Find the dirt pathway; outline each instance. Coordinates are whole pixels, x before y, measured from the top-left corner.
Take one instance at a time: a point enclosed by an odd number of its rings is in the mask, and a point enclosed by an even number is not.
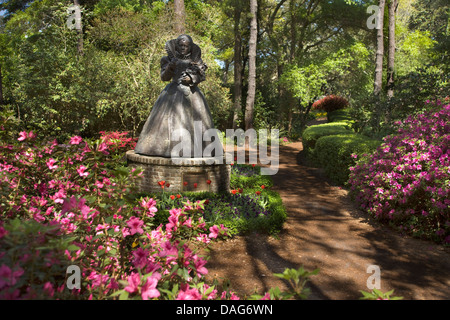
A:
[[[287,284],[271,274],[280,273],[286,268],[298,268],[303,265],[307,270],[320,269],[319,274],[312,277],[308,285],[311,290],[310,300],[338,300],[359,299],[361,295],[360,290],[370,291],[367,287],[367,280],[373,274],[366,271],[371,264],[380,267],[381,291],[395,290],[395,294],[409,300],[450,300],[450,249],[430,242],[404,237],[384,226],[380,225],[357,210],[348,197],[346,191],[334,186],[321,174],[320,170],[308,167],[302,164],[301,141],[280,147],[280,170],[274,177],[274,190],[280,193],[288,212],[288,217],[283,229],[277,238],[255,234],[237,237],[227,241],[215,243],[212,248],[207,266],[209,271],[208,278],[229,279],[232,289],[242,297],[248,296],[255,292],[262,294],[272,287],[287,288]]]

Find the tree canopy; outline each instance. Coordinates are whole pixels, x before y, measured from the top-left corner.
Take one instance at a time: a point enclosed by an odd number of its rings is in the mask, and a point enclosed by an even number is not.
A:
[[[178,36],[176,4],[183,3],[184,28],[202,48],[208,68],[207,81],[201,84],[218,128],[223,130],[238,125],[244,127],[249,80],[251,25],[250,1],[222,0],[185,0],[180,2],[156,0],[80,0],[83,28],[81,36],[67,25],[68,8],[76,2],[56,0],[27,1],[23,0],[2,0],[0,7],[4,12],[0,42],[1,53],[2,99],[31,128],[36,127],[51,134],[74,133],[92,135],[101,130],[126,130],[138,134],[164,84],[159,79],[159,61],[164,54],[164,42]],[[312,104],[321,97],[332,94],[345,97],[355,109],[361,108],[370,113],[378,107],[371,102],[375,72],[376,40],[377,30],[368,28],[367,21],[370,15],[367,10],[370,5],[379,5],[378,1],[322,0],[258,0],[256,17],[255,94],[251,117],[255,128],[278,128],[292,135],[300,130],[309,116]],[[394,96],[396,117],[415,110],[425,97],[444,97],[449,94],[448,76],[449,54],[449,5],[447,0],[408,0],[400,2],[396,15],[395,37]],[[388,43],[388,7],[391,1],[387,0],[383,27],[385,47]],[[384,95],[387,83],[386,68],[383,68],[382,89]],[[84,54],[76,52],[81,40]],[[386,66],[388,57],[385,53],[382,62]]]

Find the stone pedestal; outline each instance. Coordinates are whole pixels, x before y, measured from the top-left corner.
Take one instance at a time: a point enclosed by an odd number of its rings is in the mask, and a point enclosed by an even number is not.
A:
[[[161,192],[161,186],[157,183],[162,180],[171,185],[165,188],[165,192],[200,191],[220,192],[221,191],[229,192],[230,188],[230,182],[231,166],[225,162],[225,158],[189,158],[173,159],[169,158],[148,156],[137,154],[132,149],[126,153],[128,166],[133,168],[139,168],[143,170],[143,174],[138,183],[139,192]]]

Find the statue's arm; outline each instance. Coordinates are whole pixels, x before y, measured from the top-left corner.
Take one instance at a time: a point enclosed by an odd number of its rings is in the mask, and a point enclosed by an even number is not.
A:
[[[161,80],[164,81],[170,81],[172,78],[174,74],[175,68],[175,64],[170,61],[169,57],[166,56],[161,59]]]
[[[201,60],[197,62],[200,68],[201,69],[196,72],[190,73],[190,77],[193,85],[196,85],[201,82],[206,80],[205,73],[207,66]]]

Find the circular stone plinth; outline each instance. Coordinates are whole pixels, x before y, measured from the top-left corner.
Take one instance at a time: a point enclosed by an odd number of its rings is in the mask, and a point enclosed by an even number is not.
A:
[[[231,166],[225,162],[225,158],[169,158],[149,156],[137,154],[132,149],[126,153],[127,161],[129,167],[143,169],[142,175],[138,182],[138,188],[140,192],[157,192],[163,190],[158,182],[165,181],[166,185],[170,185],[165,187],[164,192],[171,192],[194,191],[209,191],[214,192],[229,191],[230,181]]]

